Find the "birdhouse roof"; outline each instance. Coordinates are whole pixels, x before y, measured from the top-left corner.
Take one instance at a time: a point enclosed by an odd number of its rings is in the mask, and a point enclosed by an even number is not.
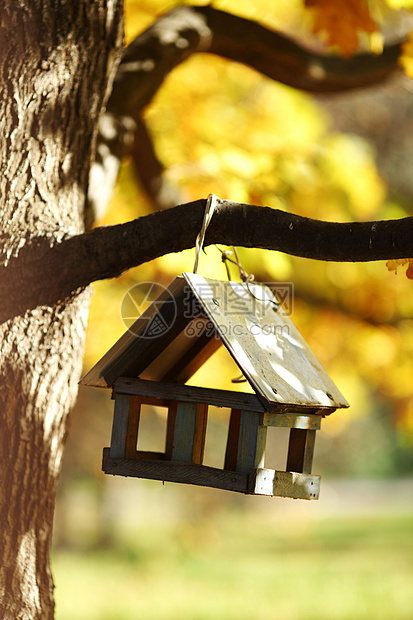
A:
[[[223,342],[266,411],[283,410],[287,404],[289,409],[297,411],[322,411],[327,414],[338,408],[349,407],[347,402],[326,372],[270,289],[266,285],[216,281],[194,274],[185,273],[170,284],[115,344],[81,380],[81,384],[110,388],[119,377],[129,377],[184,384]]]

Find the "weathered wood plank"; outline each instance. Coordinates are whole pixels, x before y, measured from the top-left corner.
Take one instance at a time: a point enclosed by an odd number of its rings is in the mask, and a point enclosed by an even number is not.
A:
[[[173,445],[171,461],[180,461],[190,463],[192,462],[194,447],[194,440],[196,424],[197,403],[178,402],[175,421]]]
[[[187,382],[190,377],[204,364],[215,351],[222,346],[222,341],[213,334],[212,335],[207,327],[204,333],[197,337],[191,337],[192,345],[165,375],[160,378],[161,382],[174,382],[183,384]],[[184,331],[190,334],[191,325],[190,323]]]
[[[155,358],[140,372],[124,374],[123,376],[138,377],[142,379],[161,382],[184,383],[197,369],[202,363],[208,359],[217,348],[221,345],[221,341],[214,337],[215,333],[213,329],[208,331],[196,338],[192,329],[191,319],[185,312],[183,317],[186,321],[181,330],[171,342],[165,342],[165,346]],[[189,295],[192,299],[192,294],[189,290]]]
[[[140,397],[132,395],[116,395],[115,402],[111,441],[111,456],[115,457],[124,458],[128,456],[132,456],[136,450],[140,408]]]
[[[156,397],[141,396],[141,401],[143,405],[149,405],[157,407],[163,407],[168,408],[170,403],[169,399],[155,398]]]
[[[247,492],[248,474],[237,472],[231,472],[192,463],[181,463],[173,461],[128,459],[110,457],[109,448],[104,448],[102,470],[107,474],[126,476],[205,486],[245,493]]]
[[[340,407],[348,407],[348,404],[268,287],[263,285],[216,281],[204,278],[198,274],[183,273],[206,314],[210,319],[228,350],[255,391],[268,403],[265,409],[272,411],[271,404],[286,403],[332,409]]]
[[[174,434],[176,417],[177,407],[177,401],[170,401],[168,409],[167,426],[165,456],[167,460],[171,460],[172,456],[173,448]]]
[[[237,467],[237,457],[238,453],[239,437],[241,413],[241,409],[232,409],[231,411],[228,432],[224,468],[225,470],[236,471]]]
[[[232,472],[190,463],[183,463],[159,460],[150,460],[115,458],[110,457],[110,448],[105,448],[103,452],[102,470],[107,474],[141,478],[205,486],[249,494],[275,496],[313,500],[319,498],[320,476],[308,475],[297,473],[283,472],[262,468],[252,471],[250,475],[240,472]]]
[[[229,426],[225,459],[224,469],[231,471],[240,471],[247,473],[253,468],[264,466],[264,462],[266,441],[267,428],[261,424],[262,416],[255,412],[246,411],[238,409],[232,409]]]
[[[137,450],[133,456],[127,457],[129,458],[133,458],[143,460],[165,460],[166,456],[165,453],[160,452],[148,451]]]
[[[280,427],[295,428],[309,430],[320,430],[322,415],[307,415],[287,412],[282,414],[278,413],[264,413],[262,420],[262,424],[265,426]]]
[[[137,449],[137,441],[140,418],[141,406],[141,397],[137,395],[131,395],[130,399],[129,408],[127,415],[128,418],[125,447],[125,458],[133,458]]]
[[[249,481],[249,489],[251,494],[287,497],[291,498],[300,499],[314,500],[319,498],[320,476],[303,474],[292,472],[282,472],[264,468],[260,468],[250,474]]]
[[[225,407],[237,409],[244,409],[257,412],[265,412],[264,407],[256,395],[246,393],[215,389],[184,385],[175,383],[159,383],[155,381],[121,377],[117,379],[114,385],[115,392],[121,394],[139,394],[145,397],[155,397],[183,402],[208,404],[220,407]]]
[[[264,463],[266,439],[267,428],[260,424],[260,415],[254,412],[246,411],[242,410],[240,416],[239,440],[237,456],[236,471],[247,473],[253,468],[262,467]]]
[[[297,472],[307,474],[311,474],[312,463],[313,459],[315,439],[316,431],[293,428],[290,432],[289,445],[288,449],[287,464],[286,468],[288,472]]]
[[[267,428],[259,424],[257,430],[257,436],[256,451],[254,465],[255,468],[260,468],[264,467],[265,461],[265,455],[267,435]]]
[[[193,441],[192,462],[198,464],[202,464],[203,462],[207,425],[208,405],[202,404],[197,404],[195,420],[194,436]]]
[[[189,319],[184,316],[185,308],[185,300],[187,296],[187,286],[184,278],[178,277],[158,296],[156,304],[151,304],[139,318],[80,381],[82,385],[102,387],[110,387],[119,376],[138,376],[142,370],[148,366],[185,327]],[[158,313],[163,325],[170,327],[158,337],[149,338],[145,337],[145,330]]]

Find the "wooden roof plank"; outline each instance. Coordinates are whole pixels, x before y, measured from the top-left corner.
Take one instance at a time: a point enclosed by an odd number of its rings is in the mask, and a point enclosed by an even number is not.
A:
[[[183,316],[184,298],[187,293],[187,286],[183,277],[177,277],[171,283],[147,309],[80,381],[80,384],[99,387],[110,387],[116,378],[126,374],[128,369],[132,367],[132,373],[135,365],[138,374],[152,362],[155,358],[177,335],[187,324],[188,319]],[[158,337],[148,338],[143,335],[151,320],[160,312],[164,321],[171,323],[170,328]],[[167,302],[171,299],[175,299],[175,307]]]
[[[286,403],[311,407],[320,407],[330,410],[349,405],[332,381],[298,330],[283,310],[268,287],[261,285],[217,281],[208,279],[196,274],[183,274],[203,308],[206,315],[214,325],[224,344],[259,397],[267,404],[267,410],[279,403]]]
[[[186,274],[175,279],[89,372],[81,379],[80,384],[109,388],[120,377],[139,377],[158,381],[185,382],[204,363],[222,341],[261,402],[261,411],[280,413],[285,411],[314,413],[317,409],[325,415],[348,404],[290,319],[283,310],[268,287],[261,285],[210,280],[196,274]],[[201,309],[201,319],[212,324],[215,329],[194,337],[187,328],[198,318],[197,307]],[[169,328],[147,337],[148,324],[158,319]]]

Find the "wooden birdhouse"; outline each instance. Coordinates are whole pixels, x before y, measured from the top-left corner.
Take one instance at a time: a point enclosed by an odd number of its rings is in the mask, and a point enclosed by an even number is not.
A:
[[[320,477],[311,474],[315,437],[323,417],[348,404],[267,286],[217,281],[186,273],[174,280],[134,323],[119,340],[81,380],[82,385],[112,388],[115,403],[111,444],[103,453],[103,472],[110,474],[201,485],[251,494],[310,499],[318,499]],[[189,379],[221,344],[225,346],[255,393],[246,393],[185,385]],[[223,469],[205,466],[203,460],[209,406],[228,408],[230,413],[226,452],[222,457]],[[167,408],[167,419],[164,451],[150,452],[137,449],[141,406],[150,404]],[[285,472],[265,468],[267,427],[286,427],[290,430]]]

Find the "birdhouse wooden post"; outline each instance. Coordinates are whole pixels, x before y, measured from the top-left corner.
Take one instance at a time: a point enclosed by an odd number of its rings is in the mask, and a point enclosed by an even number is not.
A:
[[[320,429],[321,418],[348,404],[320,364],[269,288],[262,285],[215,281],[193,274],[184,274],[173,281],[80,382],[84,385],[112,388],[115,403],[111,445],[103,451],[103,467],[104,473],[208,486],[250,494],[318,499],[320,477],[311,473],[316,431]],[[254,394],[185,385],[187,381],[221,344],[225,346],[253,390]],[[222,469],[204,465],[203,460],[209,405],[230,409],[227,443]],[[150,452],[137,449],[141,407],[148,404],[167,408],[167,429],[164,451]],[[284,472],[265,468],[267,427],[290,428],[288,454]]]

